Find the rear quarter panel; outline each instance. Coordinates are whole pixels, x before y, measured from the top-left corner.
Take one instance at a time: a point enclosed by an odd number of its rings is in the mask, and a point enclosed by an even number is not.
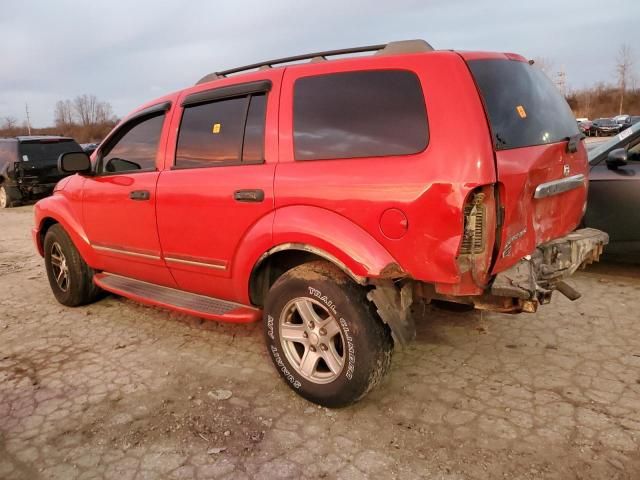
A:
[[[456,258],[463,228],[462,208],[466,197],[476,186],[495,182],[494,161],[489,132],[483,109],[472,79],[462,59],[454,52],[434,52],[426,54],[408,55],[313,63],[287,68],[283,82],[280,115],[280,162],[277,168],[275,184],[276,207],[273,239],[285,238],[287,233],[278,218],[286,207],[301,205],[311,206],[337,214],[364,231],[382,247],[411,277],[425,281],[455,283],[460,279]],[[366,69],[401,69],[415,72],[423,88],[429,125],[429,144],[424,151],[414,155],[332,160],[295,161],[293,143],[293,88],[297,79],[305,76]],[[380,217],[389,207],[403,211],[408,220],[408,232],[400,239],[389,239],[380,230]],[[323,226],[327,238],[331,237],[331,224]]]

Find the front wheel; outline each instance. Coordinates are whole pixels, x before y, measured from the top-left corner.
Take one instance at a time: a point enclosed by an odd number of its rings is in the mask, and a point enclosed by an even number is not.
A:
[[[68,306],[78,306],[90,303],[97,299],[102,290],[93,283],[94,271],[85,263],[69,236],[61,225],[57,224],[50,227],[46,233],[44,243],[45,265],[49,282],[54,295],[61,304]]]
[[[325,407],[342,407],[356,402],[379,383],[389,369],[393,347],[393,342],[389,328],[378,318],[372,305],[366,298],[366,290],[352,281],[348,276],[331,264],[321,261],[301,265],[290,270],[281,276],[270,289],[265,303],[264,316],[265,337],[269,354],[277,370],[291,388],[304,398]]]

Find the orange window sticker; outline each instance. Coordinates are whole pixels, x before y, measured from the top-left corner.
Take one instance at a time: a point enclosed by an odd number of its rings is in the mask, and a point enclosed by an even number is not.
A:
[[[215,123],[212,128],[212,133],[216,134],[221,132],[221,124],[219,123]]]
[[[527,117],[526,111],[522,105],[518,105],[516,108],[517,111],[520,117],[524,119],[525,118]]]

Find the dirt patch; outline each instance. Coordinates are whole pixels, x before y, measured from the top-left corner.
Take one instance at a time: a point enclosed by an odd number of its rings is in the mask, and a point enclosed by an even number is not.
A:
[[[179,382],[175,386],[165,388],[161,398],[151,398],[147,395],[131,395],[106,401],[92,409],[89,418],[84,418],[89,421],[72,430],[65,430],[53,438],[54,443],[59,437],[80,433],[87,443],[106,441],[113,448],[125,451],[130,449],[166,443],[177,445],[184,451],[206,451],[212,454],[226,452],[233,455],[241,455],[254,449],[264,439],[265,429],[273,420],[257,418],[245,415],[245,404],[231,398],[224,400],[215,400],[215,390],[207,391],[201,387],[196,389],[196,393],[184,395],[188,389],[185,383]]]

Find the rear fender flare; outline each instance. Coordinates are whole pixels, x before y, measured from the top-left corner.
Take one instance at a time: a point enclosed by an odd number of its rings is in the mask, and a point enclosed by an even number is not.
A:
[[[340,268],[359,284],[367,284],[370,278],[398,278],[406,276],[397,262],[385,248],[366,231],[346,218],[334,212],[314,206],[289,206],[278,209],[258,221],[243,239],[241,248],[235,258],[232,276],[237,299],[249,300],[250,279],[256,268],[272,254],[286,250],[300,250],[309,252],[326,259]]]

